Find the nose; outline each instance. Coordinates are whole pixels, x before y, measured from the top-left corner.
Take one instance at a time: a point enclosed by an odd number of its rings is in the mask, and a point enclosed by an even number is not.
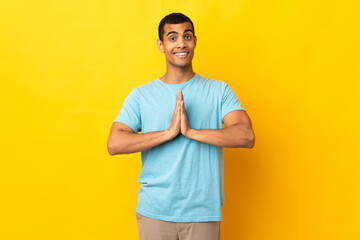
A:
[[[185,40],[182,38],[180,38],[178,42],[179,44],[178,43],[178,48],[186,48],[187,46]]]

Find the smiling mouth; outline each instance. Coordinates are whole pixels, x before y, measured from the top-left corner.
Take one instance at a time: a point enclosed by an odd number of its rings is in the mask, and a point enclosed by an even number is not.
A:
[[[184,58],[188,56],[190,52],[175,52],[177,53],[172,53],[175,55],[180,58]]]

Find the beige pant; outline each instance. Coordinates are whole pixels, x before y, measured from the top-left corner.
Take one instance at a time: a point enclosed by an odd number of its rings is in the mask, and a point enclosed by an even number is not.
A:
[[[136,212],[136,216],[138,227],[139,236],[139,240],[220,240],[221,221],[203,222],[172,222],[160,220],[153,219],[142,215]]]

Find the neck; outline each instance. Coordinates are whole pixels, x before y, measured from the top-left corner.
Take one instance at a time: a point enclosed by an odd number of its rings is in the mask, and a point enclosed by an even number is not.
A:
[[[165,83],[170,84],[177,84],[184,83],[188,81],[192,78],[194,77],[195,73],[192,68],[192,64],[191,64],[187,67],[181,68],[177,67],[167,66],[167,70],[166,73],[159,79]]]

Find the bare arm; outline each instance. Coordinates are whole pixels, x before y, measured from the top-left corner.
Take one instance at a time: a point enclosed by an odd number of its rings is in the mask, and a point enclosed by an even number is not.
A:
[[[178,93],[177,101],[170,128],[166,130],[139,134],[135,133],[129,126],[120,122],[114,122],[111,128],[110,133],[107,144],[107,148],[110,155],[125,154],[133,153],[143,151],[153,147],[167,141],[172,139],[180,133],[180,97]]]
[[[250,119],[245,111],[239,110],[231,112],[224,117],[224,123],[227,128],[219,129],[190,129],[187,133],[186,137],[202,142],[217,146],[224,147],[239,147],[252,148],[255,142],[255,138]]]
[[[146,150],[162,143],[171,139],[171,137],[168,131],[169,130],[152,132],[140,134],[135,133],[130,127],[120,122],[114,122],[111,128],[107,146],[110,155],[122,154],[126,154],[138,152]]]
[[[236,110],[229,113],[223,118],[223,122],[226,128],[220,129],[191,129],[188,121],[186,113],[182,93],[180,97],[181,103],[181,133],[188,138],[213,145],[223,147],[238,147],[253,148],[255,141],[255,136],[252,128],[252,124],[250,119],[246,111],[240,110]]]

